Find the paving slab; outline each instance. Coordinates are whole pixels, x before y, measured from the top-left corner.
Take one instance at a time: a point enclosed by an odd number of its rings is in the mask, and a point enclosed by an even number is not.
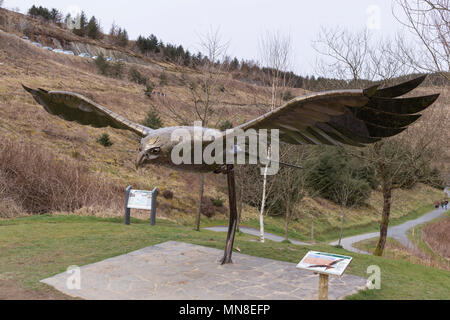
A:
[[[68,280],[75,275],[64,272],[41,281],[68,295],[80,298],[114,300],[119,299],[154,300],[216,300],[280,299],[303,300],[317,299],[318,285],[318,275],[295,268],[296,264],[251,256],[235,252],[233,254],[233,264],[220,265],[219,261],[223,254],[223,250],[175,241],[169,241],[98,262],[79,267],[80,289],[67,286]],[[351,275],[345,275],[340,278],[330,276],[329,297],[338,300],[365,288],[366,282],[364,278]]]

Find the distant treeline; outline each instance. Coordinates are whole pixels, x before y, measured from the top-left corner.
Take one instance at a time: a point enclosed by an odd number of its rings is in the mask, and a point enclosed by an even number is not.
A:
[[[119,27],[113,23],[108,36],[108,40],[118,46],[125,47],[145,55],[158,57],[177,64],[189,67],[196,68],[210,62],[207,57],[200,52],[192,53],[181,45],[166,43],[153,34],[147,37],[140,35],[136,41],[129,41],[127,29]],[[63,14],[54,8],[50,9],[40,6],[33,5],[28,11],[28,15],[37,18],[41,18],[46,21],[55,23],[62,27],[68,27],[72,25],[72,32],[83,37],[89,37],[93,39],[100,39],[104,37],[99,21],[93,16],[89,19],[83,11],[74,18],[69,14],[63,18]],[[298,88],[302,88],[313,91],[317,91],[330,89],[353,88],[367,87],[375,83],[369,80],[349,81],[338,79],[332,79],[324,77],[306,76],[300,76],[289,70],[289,72],[281,72],[280,77],[285,79],[289,87]],[[268,68],[260,66],[257,61],[226,57],[221,61],[215,61],[214,63],[220,64],[233,75],[235,79],[259,85],[265,85],[268,78],[275,71]],[[433,75],[427,78],[428,85],[443,85],[448,84],[448,80],[443,77]]]

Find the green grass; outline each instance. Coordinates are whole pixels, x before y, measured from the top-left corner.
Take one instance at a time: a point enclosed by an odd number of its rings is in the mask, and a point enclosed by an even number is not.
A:
[[[15,281],[25,288],[35,290],[49,289],[38,281],[64,271],[71,265],[85,265],[151,245],[171,240],[187,242],[222,249],[225,241],[225,233],[219,233],[203,230],[197,233],[191,228],[160,220],[152,228],[147,222],[133,219],[131,225],[125,226],[120,218],[105,219],[92,217],[45,215],[5,220],[0,220],[0,278]],[[244,254],[297,263],[307,251],[312,249],[350,255],[354,257],[347,273],[367,278],[366,270],[369,265],[380,265],[382,279],[381,290],[366,290],[348,298],[351,299],[450,299],[450,272],[396,260],[350,253],[345,250],[324,245],[312,246],[298,246],[290,244],[267,241],[263,243],[249,241],[252,237],[238,232],[234,245],[239,247]]]

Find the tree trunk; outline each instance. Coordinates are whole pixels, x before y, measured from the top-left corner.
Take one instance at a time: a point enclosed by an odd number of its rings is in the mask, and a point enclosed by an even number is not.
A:
[[[288,234],[289,218],[290,217],[286,216],[285,225],[285,240],[289,241],[287,240],[289,240]]]
[[[243,207],[243,190],[242,186],[240,186],[239,191],[238,209],[237,227],[237,231],[239,232],[240,225],[241,219],[241,215]]]
[[[291,211],[290,205],[290,201],[287,201],[286,206],[287,204],[287,209],[285,215],[285,240],[287,241],[289,240],[288,235],[288,229],[290,218],[290,209]]]
[[[338,246],[341,246],[341,242],[343,234],[343,230],[345,214],[344,207],[343,205],[341,209],[342,210],[341,215],[341,221],[340,234],[338,244]]]
[[[269,161],[265,167],[263,185],[262,200],[260,212],[260,237],[260,241],[262,242],[266,241],[264,239],[264,219],[263,217],[265,204],[266,196],[266,188],[267,178],[267,174],[269,163]],[[270,153],[271,152],[267,153],[270,154]]]
[[[200,227],[201,210],[203,194],[204,192],[204,174],[202,173],[200,173],[199,178],[200,178],[199,185],[199,200],[198,204],[196,220],[195,229],[197,231],[199,231]]]
[[[378,256],[382,256],[386,242],[389,219],[391,206],[392,186],[388,183],[383,183],[383,200],[384,200],[382,217],[380,225],[380,236],[376,247],[374,253],[374,255]]]

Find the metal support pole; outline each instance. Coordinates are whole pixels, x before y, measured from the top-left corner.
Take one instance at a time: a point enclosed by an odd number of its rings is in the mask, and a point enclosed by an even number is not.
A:
[[[127,187],[125,191],[125,206],[124,223],[127,225],[131,224],[130,223],[130,210],[128,207],[128,203],[130,192],[132,188],[131,184],[130,186]]]
[[[236,194],[235,190],[235,186],[234,169],[233,165],[227,165],[227,177],[229,200],[229,225],[226,243],[225,249],[224,256],[221,262],[223,264],[232,263],[231,257],[235,235],[235,233],[237,222]]]
[[[328,287],[329,275],[325,274],[319,274],[319,300],[328,300]]]
[[[158,193],[158,189],[156,186],[152,191],[151,209],[150,222],[151,226],[154,226],[156,223],[156,200]]]

